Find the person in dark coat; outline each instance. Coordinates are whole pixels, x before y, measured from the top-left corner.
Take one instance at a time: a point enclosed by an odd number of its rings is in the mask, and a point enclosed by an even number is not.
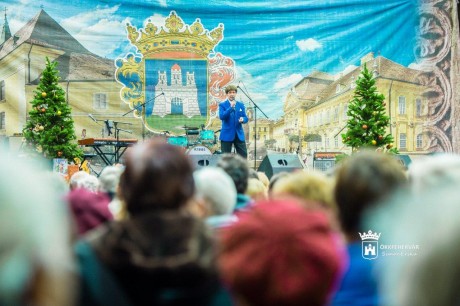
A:
[[[188,205],[194,193],[193,166],[181,148],[154,139],[134,147],[127,153],[126,167],[119,181],[120,197],[125,203],[129,218],[107,224],[90,233],[76,245],[77,256],[80,262],[82,285],[80,305],[210,305],[226,294],[220,284],[215,261],[214,242],[212,232],[204,223],[189,212]]]

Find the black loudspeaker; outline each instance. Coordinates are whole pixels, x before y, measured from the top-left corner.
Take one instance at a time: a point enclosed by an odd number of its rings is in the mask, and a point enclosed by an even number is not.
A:
[[[189,157],[195,169],[199,169],[204,167],[208,167],[210,166],[215,167],[218,161],[220,156],[218,155],[199,155],[193,154],[195,155],[189,155]]]
[[[258,170],[265,173],[269,179],[275,174],[282,172],[291,172],[296,170],[300,170],[304,169],[304,165],[297,154],[267,154],[259,166]]]

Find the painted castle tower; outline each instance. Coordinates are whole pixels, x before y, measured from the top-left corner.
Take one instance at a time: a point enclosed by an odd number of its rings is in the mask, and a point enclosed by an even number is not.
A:
[[[198,103],[198,96],[194,73],[186,72],[186,83],[184,86],[183,84],[181,67],[176,63],[171,68],[171,81],[168,87],[166,72],[158,71],[158,82],[155,88],[155,92],[158,93],[163,92],[165,97],[160,97],[155,100],[153,110],[153,114],[162,117],[168,114],[182,114],[188,117],[191,117],[197,115],[201,115]]]

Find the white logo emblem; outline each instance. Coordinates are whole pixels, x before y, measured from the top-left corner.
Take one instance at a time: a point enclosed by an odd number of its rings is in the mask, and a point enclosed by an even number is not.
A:
[[[362,257],[365,259],[372,260],[377,258],[378,256],[378,251],[379,247],[378,240],[381,234],[382,233],[374,233],[370,230],[366,233],[359,233],[360,236],[362,240]]]

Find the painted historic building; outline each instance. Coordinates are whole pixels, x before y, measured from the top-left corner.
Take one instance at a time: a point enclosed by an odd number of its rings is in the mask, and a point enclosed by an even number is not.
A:
[[[50,16],[42,9],[37,15],[13,35],[10,32],[6,14],[1,37],[0,47],[0,137],[6,138],[20,134],[25,125],[34,95],[34,91],[39,82],[40,74],[45,67],[45,58],[49,57],[50,61],[58,62],[58,67],[61,87],[65,90],[67,100],[71,107],[77,138],[102,137],[107,137],[108,132],[103,121],[110,120],[130,124],[129,128],[123,127],[130,133],[120,132],[120,138],[141,138],[142,124],[131,115],[123,116],[126,112],[130,111],[128,105],[121,100],[119,95],[120,85],[115,81],[113,61],[91,53],[74,38]],[[90,118],[89,113],[95,118],[96,122]]]
[[[427,101],[422,95],[426,88],[418,79],[420,72],[403,66],[381,56],[375,57],[373,53],[369,53],[361,59],[361,67],[351,67],[335,76],[323,72],[315,71],[297,83],[286,97],[284,108],[284,132],[286,140],[284,149],[288,152],[296,148],[288,139],[297,134],[303,152],[310,153],[314,151],[340,151],[349,153],[350,149],[342,144],[341,134],[345,132],[348,103],[352,99],[357,79],[364,64],[374,73],[377,88],[384,96],[390,121],[389,132],[394,136],[395,144],[402,153],[411,154],[426,154],[429,139],[423,128],[428,112]],[[303,140],[307,134],[320,136],[320,141],[312,142],[307,142]]]
[[[159,71],[158,83],[155,87],[155,92],[160,92],[164,93],[164,97],[156,98],[153,110],[153,114],[163,117],[168,114],[182,114],[189,117],[197,115],[201,115],[198,103],[198,96],[194,72],[186,72],[186,83],[183,84],[182,68],[176,63],[171,68],[171,72],[170,85],[168,85],[166,71]]]

